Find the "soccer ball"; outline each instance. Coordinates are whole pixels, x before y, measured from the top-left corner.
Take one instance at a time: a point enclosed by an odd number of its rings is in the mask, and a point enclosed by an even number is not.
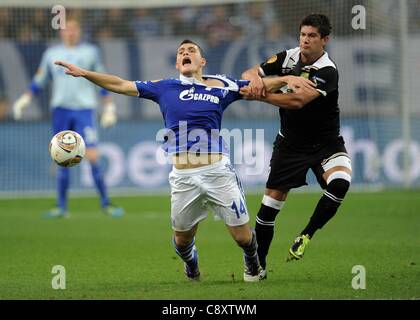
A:
[[[82,137],[76,132],[70,130],[66,130],[58,133],[53,137],[49,145],[49,151],[52,158],[58,165],[65,167],[71,167],[76,165],[81,162],[85,154],[85,143]]]

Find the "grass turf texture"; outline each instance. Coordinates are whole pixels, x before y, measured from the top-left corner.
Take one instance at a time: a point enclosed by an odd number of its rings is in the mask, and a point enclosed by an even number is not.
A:
[[[128,213],[121,219],[112,219],[99,212],[97,198],[70,199],[70,219],[43,220],[40,214],[53,204],[53,199],[0,200],[0,299],[420,299],[420,231],[419,197],[417,192],[390,191],[378,193],[350,193],[334,219],[318,232],[310,243],[303,260],[285,263],[287,252],[294,238],[306,224],[320,195],[316,194],[292,193],[276,222],[276,231],[268,261],[268,280],[258,283],[243,283],[242,253],[230,237],[222,222],[214,221],[211,215],[200,224],[197,239],[202,277],[202,282],[194,283],[185,280],[181,261],[172,249],[168,196],[147,196],[114,198],[114,202],[124,207]],[[63,265],[66,270],[66,290],[53,290],[50,283],[54,275],[51,271],[54,265]],[[366,267],[366,290],[352,289],[352,268],[355,264]],[[252,225],[260,203],[261,195],[247,195]]]

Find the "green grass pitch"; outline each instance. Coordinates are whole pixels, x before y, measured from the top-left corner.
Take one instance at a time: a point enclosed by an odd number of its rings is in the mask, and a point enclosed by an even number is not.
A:
[[[388,191],[378,193],[350,193],[335,218],[317,233],[309,245],[303,260],[286,263],[287,251],[297,233],[304,227],[314,208],[320,194],[292,193],[276,222],[276,230],[268,261],[268,280],[257,283],[243,283],[242,278],[243,267],[241,250],[234,243],[221,221],[214,221],[211,215],[200,224],[197,239],[202,277],[201,282],[191,283],[184,278],[181,261],[172,249],[169,213],[169,196],[116,197],[114,201],[125,208],[127,213],[123,218],[113,219],[100,214],[97,198],[71,198],[70,203],[71,218],[56,220],[42,220],[41,213],[53,204],[53,199],[32,199],[0,200],[0,299],[265,299],[420,299],[420,196],[416,191]],[[54,265],[63,265],[66,271],[66,290],[52,290],[51,281],[54,276],[51,272]],[[366,289],[352,289],[352,267],[360,264],[366,269]],[[252,226],[262,195],[247,195]]]

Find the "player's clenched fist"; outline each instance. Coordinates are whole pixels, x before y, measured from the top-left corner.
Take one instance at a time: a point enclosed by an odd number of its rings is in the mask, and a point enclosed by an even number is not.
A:
[[[250,97],[251,96],[258,99],[262,97],[265,97],[265,88],[264,83],[261,77],[257,76],[252,78],[249,84],[249,86],[251,93]]]
[[[288,76],[284,78],[287,78],[286,82],[289,88],[294,90],[301,89],[314,89],[316,86],[317,85],[313,82],[305,78],[297,76]]]

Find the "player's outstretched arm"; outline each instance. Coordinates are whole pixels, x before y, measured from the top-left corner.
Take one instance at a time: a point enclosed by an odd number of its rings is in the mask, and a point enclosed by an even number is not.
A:
[[[309,91],[304,94],[295,92],[296,93],[268,93],[265,98],[260,100],[284,109],[300,109],[304,107],[308,103],[313,100],[320,95],[316,90],[310,91],[306,89],[301,90]]]
[[[99,86],[108,90],[116,93],[123,94],[131,96],[138,96],[138,92],[135,83],[132,81],[125,80],[117,76],[113,75],[96,72],[87,70],[65,62],[61,61],[55,61],[55,64],[63,67],[67,69],[65,73],[74,77],[83,77]]]
[[[288,76],[284,76],[266,77],[262,79],[267,92],[274,92],[286,85],[291,89],[295,91],[301,88],[311,89],[316,88],[316,84],[308,79],[302,77],[289,75]]]
[[[259,100],[273,105],[284,109],[288,109],[293,110],[300,109],[308,103],[318,97],[320,94],[315,88],[299,87],[295,92],[291,93],[275,93],[267,92],[265,97],[256,100]],[[248,100],[255,100],[255,98],[249,98],[251,95],[249,86],[245,86],[240,89],[240,93]]]

